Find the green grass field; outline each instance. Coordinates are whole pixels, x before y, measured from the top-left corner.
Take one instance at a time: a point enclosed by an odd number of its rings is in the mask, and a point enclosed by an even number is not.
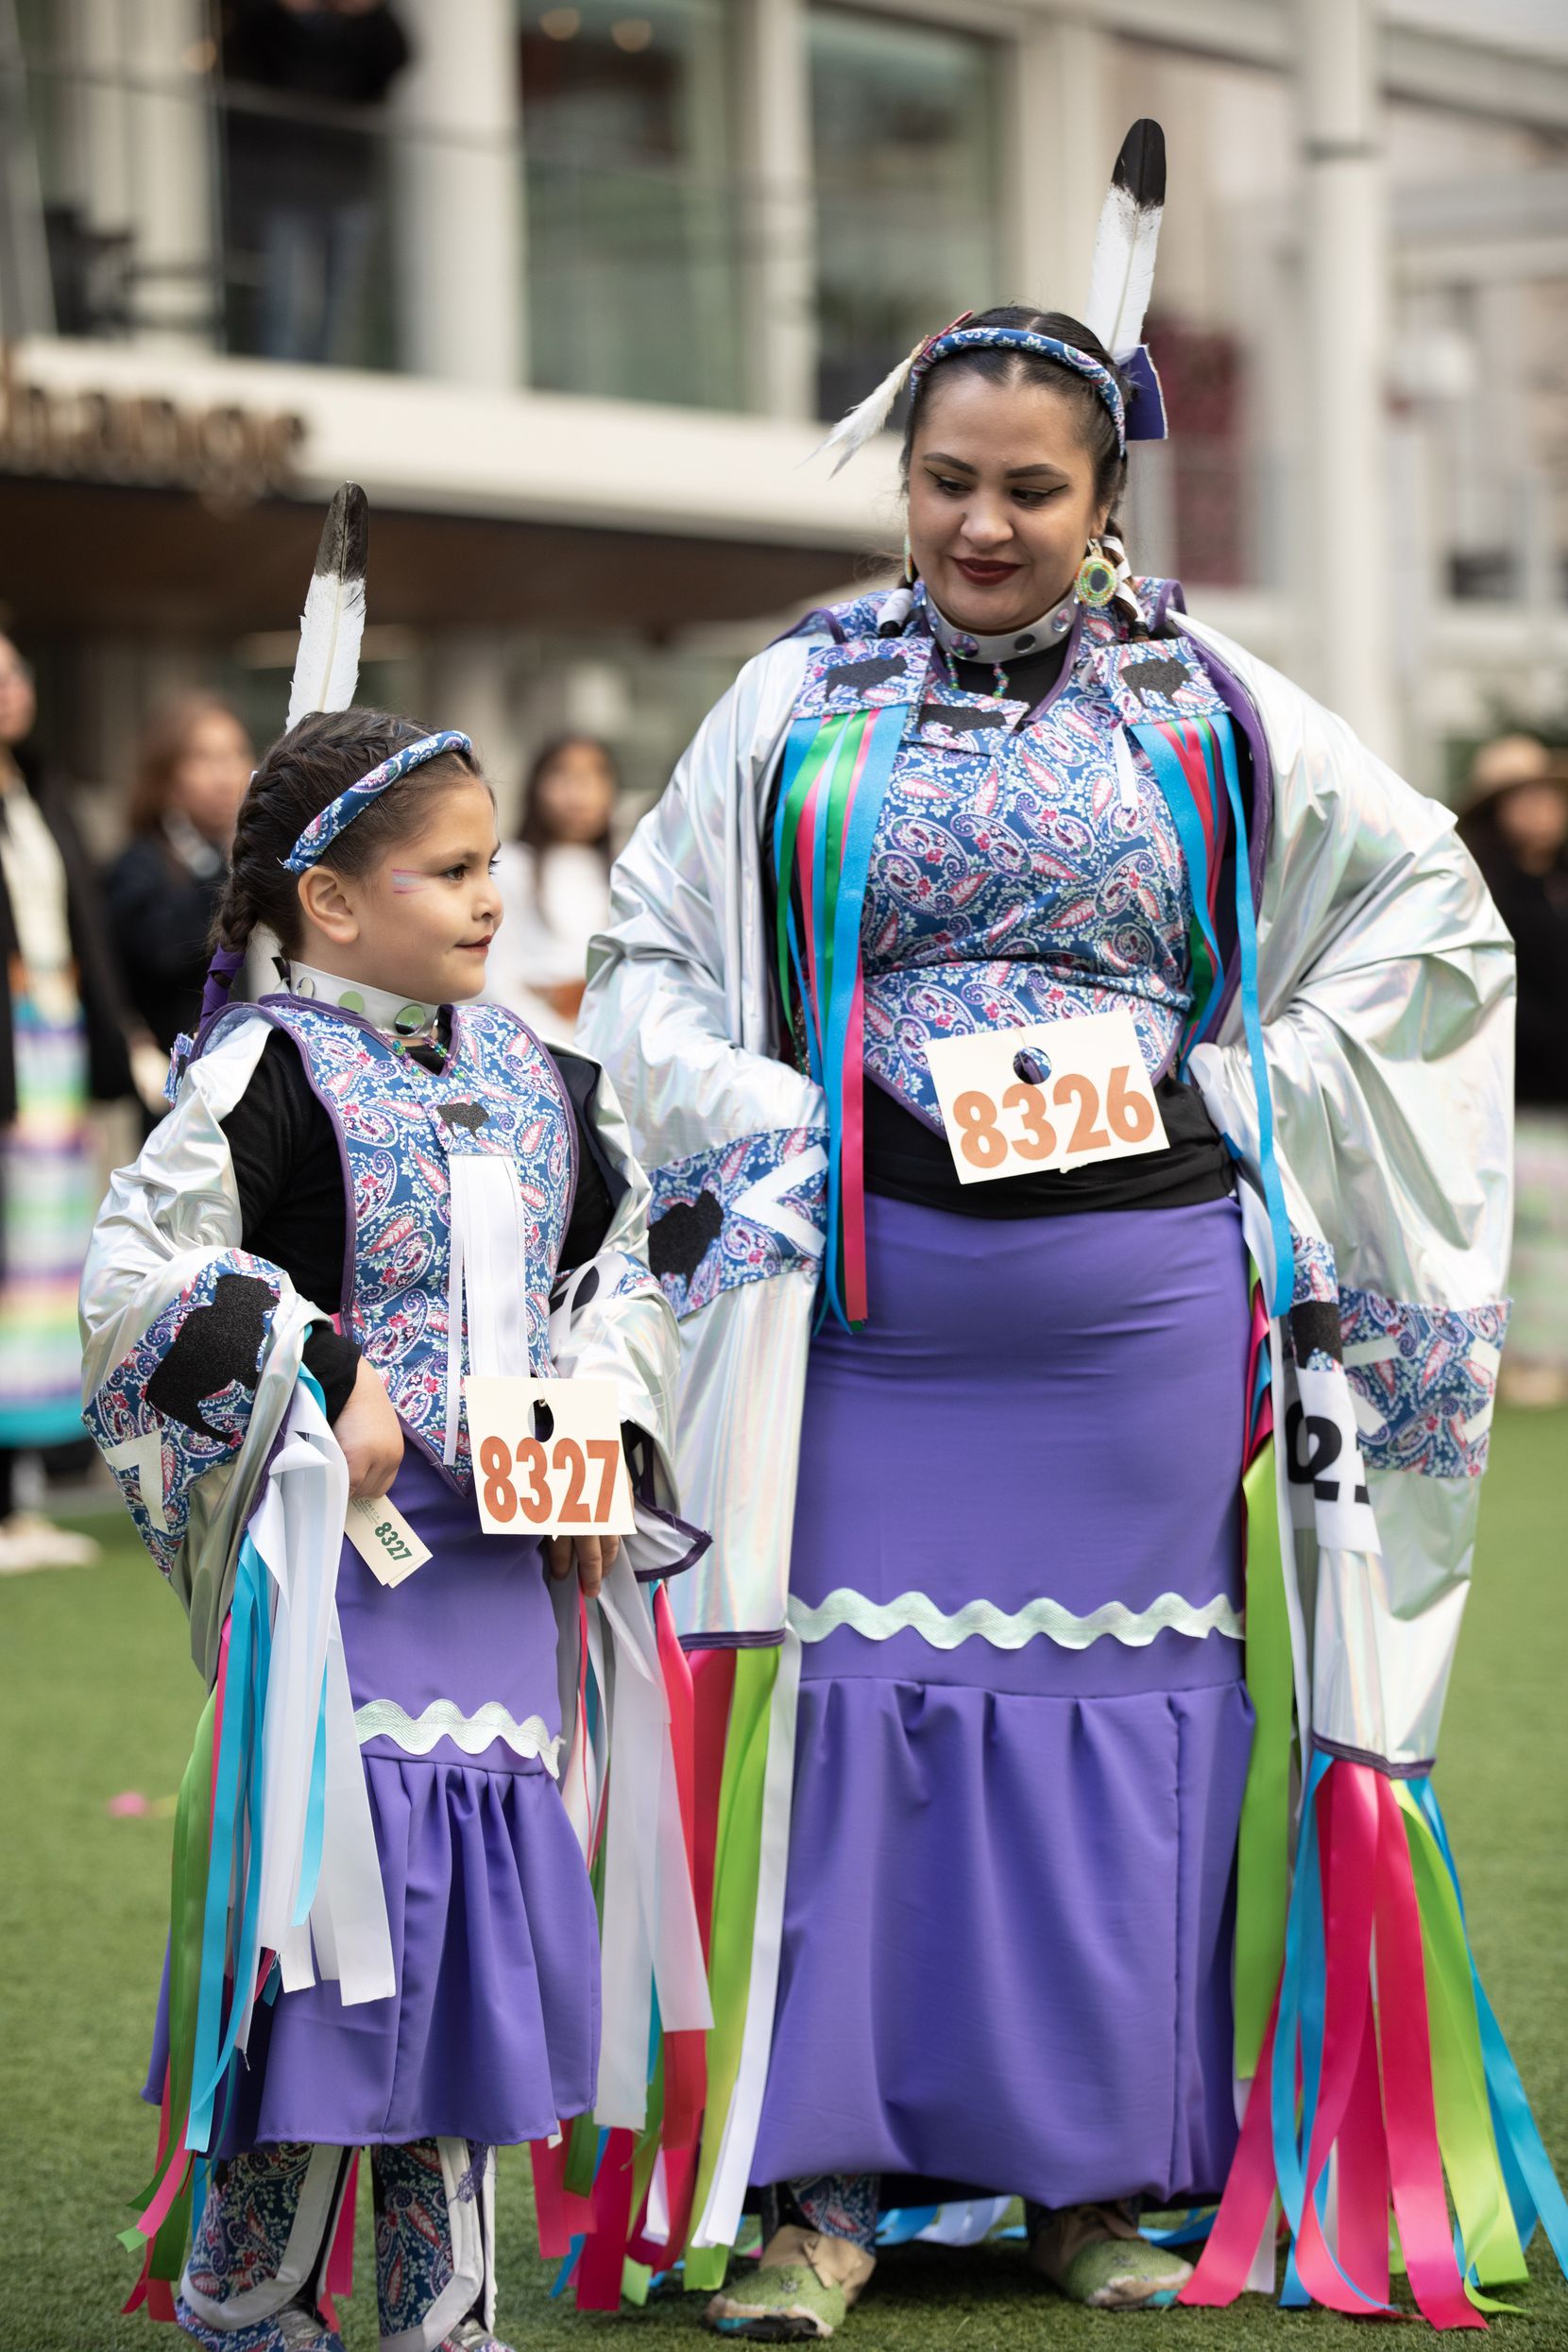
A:
[[[0,1654],[7,1667],[0,1741],[4,1868],[0,1880],[0,2352],[159,2352],[146,2319],[117,2316],[135,2267],[113,2235],[129,2219],[124,2201],[150,2170],[154,2119],[136,2098],[166,1925],[169,1822],[163,1817],[111,1818],[105,1807],[119,1791],[171,1800],[187,1751],[199,1699],[179,1608],[128,1535],[115,1528],[112,1547],[98,1569],[0,1579]],[[1453,1690],[1438,1781],[1464,1877],[1479,1963],[1559,2165],[1568,2168],[1568,1921],[1561,1829],[1568,1781],[1568,1415],[1499,1417],[1474,1594]],[[851,2331],[862,2352],[993,2352],[1007,2344],[1146,2343],[1151,2330],[1177,2352],[1242,2352],[1242,2347],[1367,2343],[1364,2325],[1320,2312],[1284,2316],[1254,2297],[1221,2314],[1179,2311],[1126,2317],[1074,2311],[1029,2284],[1014,2247],[960,2255],[918,2247],[888,2258]],[[500,2188],[501,2318],[519,2347],[579,2345],[616,2328],[627,2339],[694,2342],[697,2308],[676,2295],[618,2320],[581,2320],[548,2299],[548,2275],[532,2253],[525,2162],[507,2151]],[[1498,2341],[1520,2352],[1568,2346],[1568,2295],[1537,2247],[1520,2314],[1493,2323]],[[345,2329],[349,2352],[374,2352],[375,2312],[362,2199],[358,2292]]]

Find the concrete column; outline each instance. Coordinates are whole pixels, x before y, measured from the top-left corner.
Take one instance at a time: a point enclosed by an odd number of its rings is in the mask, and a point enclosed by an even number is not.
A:
[[[215,134],[207,68],[210,59],[205,0],[76,0],[72,22],[74,54],[85,74],[77,108],[76,176],[87,223],[100,231],[129,230],[130,310],[141,345],[201,349],[212,343],[219,281],[214,176]]]
[[[424,652],[421,707],[435,727],[457,727],[468,733],[496,792],[503,839],[515,820],[522,760],[522,737],[519,725],[513,669],[517,648],[512,631],[467,629],[438,632],[430,639]]]
[[[416,54],[394,89],[392,104],[406,128],[398,138],[395,160],[400,363],[412,372],[498,388],[526,381],[524,185],[516,31],[510,0],[400,0],[400,11]]]
[[[1397,587],[1389,574],[1385,409],[1389,256],[1376,67],[1377,17],[1373,0],[1296,0],[1296,55],[1304,162],[1304,378],[1309,610],[1318,648],[1317,686],[1321,695],[1385,758],[1400,756],[1391,673],[1390,618]]]
[[[808,419],[816,414],[817,328],[816,324],[812,149],[807,10],[802,0],[744,0],[738,20],[738,165],[745,186],[741,278],[746,298],[745,382],[748,406],[759,414]]]
[[[1124,125],[1110,121],[1109,37],[1098,25],[1074,19],[1038,16],[1019,28],[1016,71],[1006,77],[1007,128],[1005,216],[1012,225],[1013,249],[1006,257],[1011,298],[1081,316],[1087,290],[1095,232]]]

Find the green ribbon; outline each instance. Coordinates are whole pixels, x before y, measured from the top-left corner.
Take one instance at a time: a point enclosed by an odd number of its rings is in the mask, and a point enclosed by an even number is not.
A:
[[[708,1980],[714,2021],[707,2042],[707,2095],[692,2209],[694,2224],[706,2207],[739,2074],[750,1986],[755,1922],[760,1873],[763,1800],[773,1693],[782,1655],[776,1646],[738,1650],[718,1812]],[[728,2247],[687,2248],[684,2279],[688,2290],[714,2292],[723,2285],[729,2259]]]
[[[169,2142],[151,2180],[133,2201],[138,2211],[145,2210],[173,2165],[189,2165],[183,2139],[191,2094],[207,1880],[209,1872],[212,1788],[216,1696],[211,1693],[199,1719],[177,1801],[171,1859],[171,1915],[167,2019],[169,2048]],[[179,2277],[191,2219],[190,2182],[172,2204],[154,2240],[149,2275],[167,2281]],[[142,2234],[134,2227],[121,2233],[122,2241],[135,2253],[143,2249]]]
[[[1524,2281],[1527,2273],[1498,2153],[1487,2086],[1468,1944],[1453,1882],[1420,1807],[1406,1786],[1396,1782],[1396,1796],[1405,1817],[1420,1912],[1426,1979],[1434,2094],[1440,2147],[1460,2228],[1467,2268],[1481,2287]],[[1512,2309],[1476,2294],[1472,2287],[1472,2299],[1487,2309]]]
[[[1235,2064],[1239,2079],[1253,2077],[1283,1966],[1288,1890],[1293,1695],[1293,1668],[1277,1499],[1274,1440],[1268,1440],[1243,1479],[1247,1549],[1245,1676],[1255,1719],[1239,1826],[1235,1982]]]

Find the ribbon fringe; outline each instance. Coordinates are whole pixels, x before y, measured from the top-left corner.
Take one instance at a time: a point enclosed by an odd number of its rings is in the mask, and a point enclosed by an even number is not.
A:
[[[1390,2224],[1417,2308],[1438,2329],[1484,2328],[1486,2312],[1508,2309],[1488,2292],[1525,2278],[1524,2252],[1540,2219],[1560,2265],[1568,2271],[1568,2212],[1514,2066],[1474,1967],[1451,1851],[1430,1781],[1395,1781],[1369,1765],[1318,1754],[1308,1773],[1279,1987],[1258,2057],[1235,2163],[1202,2256],[1179,2300],[1196,2306],[1228,2306],[1243,2290],[1280,2212],[1288,2245],[1281,2302],[1289,2309],[1314,2302],[1347,2315],[1390,2316]]]

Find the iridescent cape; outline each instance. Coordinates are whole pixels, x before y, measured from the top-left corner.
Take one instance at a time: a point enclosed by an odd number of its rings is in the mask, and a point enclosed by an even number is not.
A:
[[[1179,592],[1138,584],[1150,620],[1193,644],[1230,714],[1245,799],[1264,1091],[1234,984],[1187,1065],[1239,1162],[1244,1219],[1256,1272],[1257,1378],[1252,1433],[1236,1466],[1249,1502],[1248,1677],[1260,1724],[1242,1829],[1236,1967],[1238,2097],[1252,2085],[1237,2168],[1190,2298],[1229,2300],[1257,2263],[1276,2187],[1292,2228],[1289,2293],[1364,2312],[1387,2299],[1387,2229],[1366,2231],[1355,2277],[1326,2250],[1320,2220],[1330,2155],[1394,2147],[1393,2203],[1417,2298],[1440,2325],[1476,2318],[1468,2292],[1524,2274],[1520,2249],[1541,2209],[1562,2257],[1568,2220],[1485,1999],[1474,1986],[1444,1833],[1428,1778],[1470,1572],[1500,1347],[1510,1216],[1512,946],[1445,809],[1407,786],[1288,679],[1181,612]],[[701,2284],[737,2227],[767,2060],[780,1927],[797,1652],[785,1618],[800,1413],[822,1263],[828,1117],[824,1090],[785,1057],[763,830],[773,781],[827,640],[887,653],[875,599],[809,622],[749,663],[705,724],[615,870],[610,927],[594,942],[579,1037],[612,1073],[655,1189],[651,1259],[682,1320],[677,1454],[686,1496],[715,1542],[676,1600],[683,1638],[700,1661],[727,1651],[725,1798],[755,1809],[749,1845],[730,1826],[715,1885],[708,2112],[686,2204],[659,2216]],[[1323,1883],[1339,1863],[1360,1873],[1367,1892],[1348,1926],[1324,1930]],[[1460,2215],[1466,2276],[1435,2222],[1445,2170]],[[903,593],[882,608],[896,631],[926,625]],[[1264,1193],[1284,1194],[1289,1264]],[[1376,2013],[1373,1984],[1401,1989]],[[1394,2010],[1421,2027],[1400,2041]],[[750,1934],[722,1935],[739,1911]]]

